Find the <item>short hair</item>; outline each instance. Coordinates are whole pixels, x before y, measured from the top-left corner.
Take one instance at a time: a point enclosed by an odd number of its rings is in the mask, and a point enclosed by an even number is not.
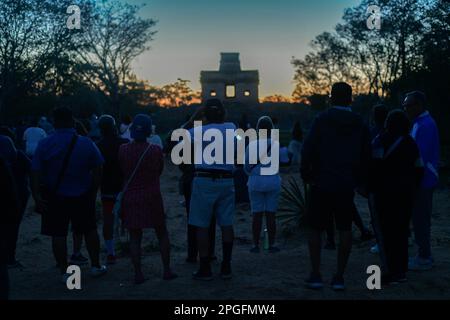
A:
[[[338,106],[348,106],[351,104],[352,100],[352,87],[348,84],[344,82],[340,82],[333,84],[331,92],[331,101],[333,105]]]
[[[389,113],[386,120],[386,130],[388,133],[392,133],[394,135],[404,136],[409,134],[411,124],[406,114],[403,110],[397,109],[390,112]]]
[[[377,126],[384,126],[386,119],[388,115],[389,111],[386,105],[384,104],[378,104],[374,106],[372,111],[373,113],[374,121]]]
[[[67,107],[59,107],[53,110],[53,118],[55,123],[55,127],[60,128],[72,128],[74,125],[74,121],[73,114],[71,109]]]
[[[115,135],[117,134],[117,129],[115,120],[112,116],[108,115],[105,114],[100,117],[98,121],[98,126],[102,135],[104,136]]]
[[[208,99],[205,104],[205,108],[204,115],[208,122],[215,123],[223,123],[225,119],[225,109],[222,103],[219,99]]]
[[[413,91],[406,94],[406,97],[412,97],[415,101],[419,103],[423,106],[425,107],[427,103],[427,98],[425,93],[421,91],[419,91],[415,90],[417,91]]]
[[[268,116],[263,116],[258,120],[256,129],[259,130],[267,130],[269,131],[274,129],[274,125],[272,119]],[[270,132],[269,133],[270,135]]]

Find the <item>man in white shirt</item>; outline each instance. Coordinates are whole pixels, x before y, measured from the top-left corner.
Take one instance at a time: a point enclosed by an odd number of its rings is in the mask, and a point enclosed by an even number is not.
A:
[[[221,267],[221,278],[226,279],[232,278],[231,263],[234,235],[233,227],[235,206],[235,192],[233,176],[234,163],[226,163],[226,149],[221,154],[222,159],[209,163],[202,158],[195,166],[194,179],[192,183],[192,190],[189,214],[189,225],[197,227],[197,243],[200,259],[200,269],[192,276],[197,280],[208,281],[213,279],[210,261],[210,237],[209,230],[214,215],[217,220],[217,224],[222,228],[222,239],[223,259]],[[227,140],[226,130],[236,130],[235,124],[225,121],[226,111],[221,101],[217,99],[210,99],[194,114],[189,122],[182,127],[188,130],[194,145],[193,151],[202,153],[211,144],[202,139],[196,140],[210,129],[218,131],[225,141],[222,146],[227,147]],[[201,119],[204,123],[200,126],[194,127],[194,122]]]
[[[29,157],[33,156],[38,145],[41,140],[47,137],[46,133],[42,128],[38,127],[37,121],[33,121],[33,122],[29,128],[25,130],[23,137],[23,139],[25,143],[25,149],[26,153]]]

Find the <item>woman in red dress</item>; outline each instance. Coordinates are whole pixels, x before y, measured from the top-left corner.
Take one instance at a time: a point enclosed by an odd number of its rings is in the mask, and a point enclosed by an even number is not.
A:
[[[145,280],[141,267],[141,246],[143,229],[154,228],[160,245],[160,249],[164,271],[163,276],[163,280],[170,280],[177,277],[170,269],[170,245],[168,233],[166,226],[164,208],[160,188],[160,176],[164,166],[162,149],[158,146],[149,144],[146,140],[150,135],[152,131],[152,122],[150,117],[146,115],[137,115],[134,120],[130,129],[131,137],[134,141],[121,146],[119,152],[119,160],[122,170],[125,183],[129,180],[137,166],[140,158],[143,157],[141,162],[135,174],[130,181],[123,198],[122,217],[125,228],[129,229],[130,237],[130,248],[132,261],[135,271],[135,284],[143,283]]]

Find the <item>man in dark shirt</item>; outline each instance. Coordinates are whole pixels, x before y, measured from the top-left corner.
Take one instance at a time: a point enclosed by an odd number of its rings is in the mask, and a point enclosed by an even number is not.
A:
[[[8,299],[9,291],[9,281],[7,265],[8,254],[7,242],[8,244],[7,230],[14,226],[16,218],[18,214],[18,204],[16,190],[12,173],[4,158],[0,157],[0,202],[2,206],[0,221],[0,300],[4,300]]]
[[[10,165],[10,168],[14,178],[16,189],[19,208],[18,213],[14,221],[14,223],[7,231],[8,245],[7,243],[8,251],[8,268],[18,268],[22,270],[23,266],[16,258],[16,250],[20,227],[27,205],[30,194],[29,179],[31,168],[31,161],[21,149],[17,148],[17,140],[14,132],[7,127],[2,126],[0,129],[0,136],[9,137],[16,147],[16,157]],[[0,154],[3,154],[3,149]]]
[[[368,129],[359,115],[353,113],[350,107],[352,100],[352,89],[347,83],[335,83],[332,88],[331,99],[332,107],[320,114],[315,120],[303,146],[301,166],[301,176],[305,183],[310,185],[309,204],[307,218],[310,229],[309,247],[312,269],[311,277],[305,282],[309,288],[318,289],[324,287],[320,272],[321,232],[335,221],[340,240],[338,251],[337,271],[332,283],[333,290],[341,290],[345,288],[343,275],[350,255],[352,238],[352,217],[354,202],[354,190],[367,179],[367,170],[370,157],[370,142]]]
[[[104,115],[99,118],[98,125],[101,135],[101,139],[97,145],[105,161],[103,167],[103,171],[101,183],[101,194],[104,220],[103,229],[103,235],[107,252],[107,264],[114,264],[116,261],[115,248],[113,236],[114,219],[113,210],[117,195],[121,192],[123,185],[122,171],[120,166],[118,157],[119,149],[121,145],[129,142],[129,140],[120,137],[116,125],[114,118],[108,115]]]

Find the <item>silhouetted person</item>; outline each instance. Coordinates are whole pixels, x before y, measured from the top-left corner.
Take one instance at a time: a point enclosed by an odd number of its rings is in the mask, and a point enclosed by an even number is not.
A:
[[[15,226],[16,217],[18,214],[18,204],[17,197],[13,175],[8,164],[4,158],[0,157],[0,201],[1,205],[0,224],[0,300],[7,300],[9,296],[9,280],[7,264],[8,254],[8,235],[7,231]]]
[[[354,190],[366,180],[370,155],[370,143],[368,130],[360,116],[352,112],[350,106],[352,102],[352,89],[347,83],[337,83],[332,86],[331,99],[332,107],[320,114],[314,121],[311,129],[305,140],[302,151],[301,175],[305,183],[310,184],[310,199],[307,219],[310,230],[309,239],[309,247],[312,270],[310,277],[306,281],[307,286],[314,289],[323,288],[323,283],[320,271],[321,241],[321,233],[328,228],[334,219],[339,235],[339,243],[337,265],[337,271],[332,281],[333,290],[341,290],[345,289],[344,280],[344,274],[351,250],[352,236],[351,232],[354,207]]]
[[[271,163],[263,164],[259,161],[255,164],[249,163],[253,155],[256,159],[261,154],[270,156],[280,148],[279,142],[274,140],[271,135],[272,130],[274,129],[272,121],[270,117],[264,116],[258,120],[256,131],[257,129],[258,138],[250,142],[245,154],[245,171],[249,176],[248,188],[250,197],[251,209],[253,217],[252,227],[254,247],[250,251],[253,253],[260,253],[260,248],[259,244],[263,222],[265,216],[269,242],[268,252],[273,253],[280,252],[279,248],[274,246],[276,237],[276,215],[278,207],[278,203],[281,187],[281,179],[279,173],[271,175],[262,175],[262,168],[270,167]],[[267,130],[267,136],[261,137],[261,130]],[[267,150],[260,150],[260,146],[264,146],[267,145]],[[257,153],[252,155],[252,151]]]
[[[104,115],[99,118],[98,125],[101,135],[101,139],[96,143],[105,161],[103,167],[102,181],[100,186],[101,194],[103,218],[103,236],[107,253],[107,263],[112,264],[116,263],[115,245],[113,237],[114,217],[113,210],[118,194],[122,191],[123,177],[118,157],[120,146],[130,141],[120,137],[116,126],[115,120],[112,116]]]
[[[290,164],[293,166],[299,167],[299,166],[301,162],[301,151],[303,144],[304,137],[303,130],[299,121],[297,121],[294,125],[292,131],[292,139],[289,144],[288,149],[289,156],[290,160]]]
[[[234,164],[225,163],[225,151],[223,155],[222,164],[218,163],[209,164],[204,161],[195,165],[195,169],[190,206],[189,224],[197,227],[197,241],[200,258],[199,270],[193,275],[194,279],[206,281],[212,280],[212,274],[209,255],[210,241],[209,228],[214,215],[222,230],[222,237],[223,259],[221,267],[221,278],[226,279],[232,278],[231,261],[234,237],[233,227],[235,206],[235,196],[233,176]],[[228,144],[226,130],[236,130],[235,124],[229,122],[225,122],[226,112],[220,100],[216,99],[209,99],[204,106],[200,107],[189,122],[183,127],[189,130],[192,140],[201,147],[202,153],[206,145],[201,141],[195,141],[198,135],[198,131],[213,129],[219,130],[223,136],[224,145]],[[202,126],[193,127],[195,120],[203,120]]]
[[[140,114],[134,118],[130,128],[131,142],[120,146],[118,157],[124,180],[122,210],[122,216],[123,226],[130,232],[130,251],[135,273],[135,284],[142,284],[146,279],[141,267],[141,249],[143,230],[153,228],[158,239],[163,267],[163,280],[173,280],[178,276],[170,269],[170,243],[166,223],[163,201],[160,188],[160,179],[164,166],[164,162],[162,150],[159,146],[148,143],[147,140],[152,131],[152,120],[148,115]]]
[[[377,140],[376,138],[383,134],[385,129],[385,124],[389,111],[386,105],[382,104],[376,104],[372,109],[372,125],[370,129],[371,140],[372,148],[373,149],[375,144],[377,144]],[[381,234],[377,213],[374,207],[373,194],[369,193],[368,196],[369,209],[371,218],[371,222],[375,235],[377,242],[370,250],[373,253],[379,253],[382,261],[382,265],[386,265],[384,252],[380,252],[380,247],[377,245],[382,241],[379,238],[380,232]]]
[[[27,156],[32,157],[40,141],[45,138],[47,134],[38,124],[39,121],[37,119],[33,119],[30,124],[30,127],[29,127],[24,131],[23,136],[18,138],[23,140],[25,147],[25,151]]]
[[[52,237],[52,244],[53,252],[62,276],[63,282],[67,280],[67,237],[69,225],[71,223],[73,232],[79,236],[84,235],[91,262],[91,276],[96,277],[106,274],[106,267],[101,265],[99,259],[99,240],[95,212],[96,198],[100,183],[103,158],[95,144],[88,138],[79,136],[74,128],[74,121],[71,110],[63,107],[54,110],[55,132],[40,142],[32,161],[32,191],[36,206],[36,211],[42,214],[42,234]]]
[[[409,120],[403,111],[395,110],[390,113],[386,122],[386,131],[377,137],[374,144],[372,165],[370,170],[369,191],[374,195],[374,206],[377,213],[379,224],[379,233],[378,238],[386,263],[383,273],[383,282],[388,283],[405,282],[408,268],[408,246],[409,224],[411,220],[415,189],[420,185],[423,175],[423,165],[417,145],[409,134],[410,126]]]
[[[372,125],[370,129],[371,138],[372,140],[382,133],[383,133],[385,126],[385,122],[389,111],[386,105],[382,104],[376,104],[372,109]]]
[[[22,150],[16,148],[16,156],[14,160],[10,165],[11,171],[14,177],[18,204],[17,214],[10,227],[6,230],[8,243],[7,256],[7,260],[8,268],[23,268],[23,266],[16,258],[16,250],[20,227],[27,205],[30,195],[30,186],[29,182],[31,169],[31,161]],[[0,135],[9,137],[17,148],[17,140],[12,130],[6,127],[0,127]]]
[[[430,239],[433,196],[434,190],[438,184],[439,180],[438,168],[440,152],[440,146],[438,129],[436,123],[427,110],[427,99],[423,92],[415,91],[407,94],[403,105],[406,112],[413,125],[411,135],[417,144],[424,163],[425,170],[422,182],[416,193],[413,214],[413,224],[416,244],[419,248],[417,256],[410,259],[409,270],[428,270],[432,268],[433,262]]]

